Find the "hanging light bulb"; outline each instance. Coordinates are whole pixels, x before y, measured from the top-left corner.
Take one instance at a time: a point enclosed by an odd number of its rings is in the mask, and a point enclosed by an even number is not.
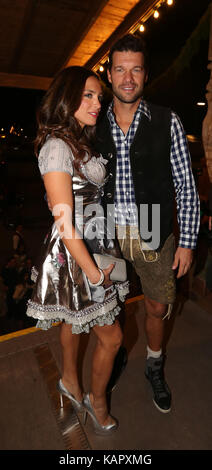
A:
[[[144,32],[145,31],[145,27],[142,23],[139,28],[140,33],[141,32]]]
[[[159,16],[159,14],[158,10],[155,10],[153,15],[155,19],[156,17],[156,20]]]
[[[170,5],[168,6],[173,5],[173,0],[167,0],[167,5]]]
[[[104,71],[104,67],[101,65],[100,64],[99,71],[102,72]]]

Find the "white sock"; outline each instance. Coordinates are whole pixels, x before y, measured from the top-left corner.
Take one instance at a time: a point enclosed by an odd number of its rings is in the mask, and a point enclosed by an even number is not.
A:
[[[149,347],[147,344],[147,360],[149,357],[158,358],[160,357],[162,353],[162,349],[161,349],[158,351],[152,351]]]

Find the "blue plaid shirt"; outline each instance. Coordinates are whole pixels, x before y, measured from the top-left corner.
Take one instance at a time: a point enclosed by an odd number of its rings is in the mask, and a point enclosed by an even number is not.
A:
[[[186,137],[182,124],[176,113],[171,112],[171,148],[170,157],[175,194],[177,206],[178,221],[180,233],[179,246],[194,249],[196,245],[199,230],[200,216],[200,209],[199,198],[196,189],[191,167],[191,160]],[[113,112],[113,103],[110,104],[107,113],[111,128],[112,135],[117,149],[116,184],[115,199],[115,220],[117,225],[138,225],[137,211],[135,197],[133,181],[130,162],[130,148],[140,121],[142,112],[151,120],[151,114],[147,102],[141,100],[135,113],[134,118],[130,126],[126,135],[122,131],[117,124]]]

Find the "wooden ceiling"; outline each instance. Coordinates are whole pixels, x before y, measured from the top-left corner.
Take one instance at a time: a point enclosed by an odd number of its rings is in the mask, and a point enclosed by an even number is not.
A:
[[[47,89],[54,75],[62,68],[69,65],[83,65],[95,69],[99,63],[106,55],[111,45],[117,38],[133,29],[141,20],[145,21],[152,10],[159,2],[158,0],[33,0],[0,0],[0,86],[7,86],[38,89]]]

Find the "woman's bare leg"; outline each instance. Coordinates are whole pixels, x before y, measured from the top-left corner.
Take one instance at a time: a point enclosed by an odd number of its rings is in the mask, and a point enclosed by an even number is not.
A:
[[[117,319],[113,325],[106,325],[102,327],[96,325],[93,329],[97,337],[97,342],[93,357],[92,370],[90,399],[97,419],[101,425],[106,425],[113,421],[112,419],[108,414],[106,395],[106,388],[112,372],[115,357],[123,340],[122,332],[118,321]]]
[[[64,385],[68,390],[78,401],[82,401],[83,396],[81,388],[79,384],[78,373],[78,353],[80,338],[80,334],[72,334],[72,326],[62,323],[61,328],[61,332],[60,337],[62,349],[63,357],[63,368],[62,381]]]

